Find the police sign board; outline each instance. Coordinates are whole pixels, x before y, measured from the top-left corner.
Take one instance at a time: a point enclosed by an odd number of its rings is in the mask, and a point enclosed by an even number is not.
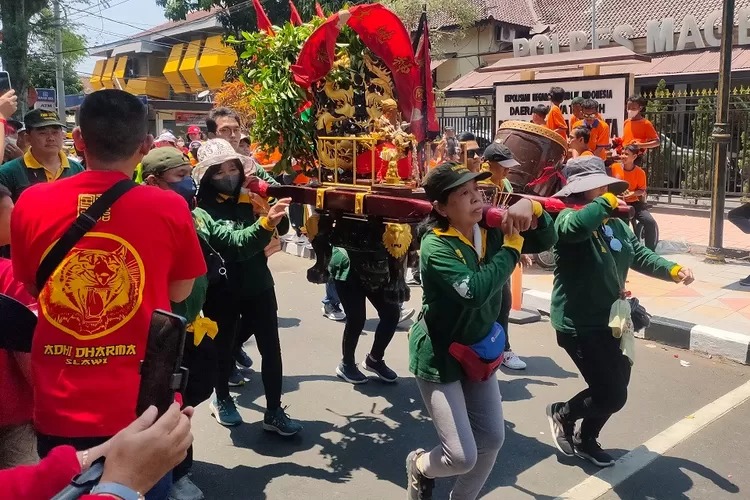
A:
[[[565,99],[560,107],[566,119],[571,116],[570,101],[576,97],[591,98],[599,103],[599,111],[609,125],[613,137],[621,135],[625,111],[626,98],[631,94],[632,80],[631,75],[609,75],[605,76],[583,77],[537,81],[495,83],[495,103],[496,123],[511,120],[530,121],[532,108],[539,104],[549,104],[549,91],[551,87],[562,87],[565,91]]]
[[[57,111],[56,94],[55,89],[45,89],[39,88],[35,90],[37,94],[37,99],[34,105],[34,109],[42,109],[52,111]]]

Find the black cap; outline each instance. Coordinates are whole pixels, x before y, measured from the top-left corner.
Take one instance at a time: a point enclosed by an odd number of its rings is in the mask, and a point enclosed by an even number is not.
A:
[[[28,112],[24,117],[24,122],[26,129],[40,128],[50,126],[57,126],[65,128],[65,124],[62,123],[57,113],[53,111],[40,109],[36,109]]]
[[[427,196],[430,201],[435,201],[441,198],[445,192],[455,188],[473,180],[482,181],[492,176],[491,172],[472,172],[467,169],[465,165],[454,163],[443,163],[429,172],[423,184],[424,189]]]
[[[506,168],[511,168],[518,167],[520,164],[515,158],[511,150],[503,143],[495,141],[486,148],[484,152],[484,160],[490,162],[495,162]]]

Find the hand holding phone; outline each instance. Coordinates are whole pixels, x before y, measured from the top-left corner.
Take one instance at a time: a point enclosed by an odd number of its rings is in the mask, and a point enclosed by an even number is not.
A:
[[[187,369],[181,367],[182,357],[184,348],[187,322],[183,317],[158,309],[153,313],[150,327],[145,356],[140,369],[141,378],[138,399],[136,407],[136,413],[139,417],[152,405],[157,408],[159,416],[163,415],[174,401],[175,392],[184,390],[187,383]]]
[[[17,97],[14,90],[11,89],[4,93],[3,94],[4,90],[0,90],[1,95],[0,96],[0,117],[7,119],[11,117],[15,113],[17,109]]]

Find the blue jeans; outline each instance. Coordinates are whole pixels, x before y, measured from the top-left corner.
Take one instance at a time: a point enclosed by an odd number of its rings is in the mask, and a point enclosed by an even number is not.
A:
[[[323,304],[327,305],[329,304],[337,307],[340,306],[340,300],[336,288],[335,283],[331,278],[325,285],[326,294],[322,302]]]

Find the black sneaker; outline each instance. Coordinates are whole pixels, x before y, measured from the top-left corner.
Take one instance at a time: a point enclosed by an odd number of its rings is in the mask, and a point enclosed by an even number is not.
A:
[[[249,356],[244,350],[245,349],[240,348],[235,358],[236,363],[242,367],[248,369],[253,366],[253,360]]]
[[[398,376],[395,372],[388,367],[383,360],[376,361],[368,354],[362,364],[362,368],[377,375],[383,382],[393,383],[397,380]]]
[[[417,465],[417,458],[426,452],[422,449],[418,449],[409,453],[406,460],[407,478],[407,500],[432,500],[432,491],[434,487],[434,479],[428,478],[419,471]]]
[[[565,455],[571,457],[575,455],[573,436],[575,426],[574,422],[568,422],[561,417],[559,413],[564,404],[559,402],[548,405],[546,409],[547,418],[549,422],[551,434],[555,445],[558,450]]]
[[[574,440],[574,444],[575,454],[581,458],[585,459],[598,466],[603,468],[613,466],[615,462],[614,458],[602,450],[600,444],[594,439],[583,441],[577,434]]]
[[[750,287],[750,274],[749,276],[739,281],[739,283],[741,286],[745,286]]]
[[[356,364],[346,364],[342,362],[336,367],[336,373],[338,377],[352,384],[362,384],[367,383],[369,379],[360,371]]]

